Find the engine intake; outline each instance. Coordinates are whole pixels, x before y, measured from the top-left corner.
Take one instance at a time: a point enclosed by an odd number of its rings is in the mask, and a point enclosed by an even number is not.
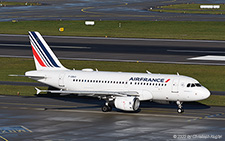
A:
[[[115,98],[114,103],[115,107],[121,110],[128,111],[137,111],[139,109],[140,103],[139,99],[134,97],[116,97],[116,100]]]

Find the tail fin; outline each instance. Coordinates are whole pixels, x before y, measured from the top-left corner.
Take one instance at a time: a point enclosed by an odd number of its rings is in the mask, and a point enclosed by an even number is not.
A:
[[[33,32],[29,31],[29,37],[32,49],[33,55],[35,61],[35,65],[37,70],[57,70],[55,69],[61,70],[65,70],[66,68],[60,63],[58,59],[52,51],[48,45],[40,34],[39,32]]]

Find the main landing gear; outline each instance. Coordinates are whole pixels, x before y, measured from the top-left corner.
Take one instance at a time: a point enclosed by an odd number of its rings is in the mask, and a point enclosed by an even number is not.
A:
[[[112,110],[112,103],[113,99],[110,97],[104,97],[103,99],[107,100],[106,101],[105,105],[102,107],[102,111],[105,112],[113,111]]]
[[[179,113],[183,113],[184,111],[182,107],[182,103],[184,102],[177,101],[176,103],[178,106],[177,112]]]
[[[105,112],[113,111],[112,110],[112,106],[108,103],[110,102],[106,102],[104,106],[102,107],[102,111]]]

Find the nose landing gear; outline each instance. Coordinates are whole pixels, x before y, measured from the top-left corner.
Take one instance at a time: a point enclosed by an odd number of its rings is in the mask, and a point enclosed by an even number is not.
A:
[[[178,106],[177,112],[179,113],[183,113],[184,111],[183,107],[182,109],[182,103],[184,102],[177,101],[176,103]]]

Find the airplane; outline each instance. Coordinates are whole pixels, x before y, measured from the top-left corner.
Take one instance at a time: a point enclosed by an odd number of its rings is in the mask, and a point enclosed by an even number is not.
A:
[[[196,79],[190,77],[177,74],[176,75],[168,74],[154,74],[148,71],[145,73],[114,72],[93,70],[94,69],[87,68],[80,70],[70,70],[64,67],[60,62],[48,45],[39,32],[33,31],[29,31],[29,37],[33,54],[36,70],[26,72],[25,76],[32,79],[50,86],[57,88],[59,90],[42,90],[35,88],[37,90],[37,94],[44,92],[52,93],[65,94],[76,94],[80,96],[88,96],[97,97],[106,101],[101,111],[105,112],[112,111],[112,106],[123,111],[138,111],[140,106],[140,101],[167,102],[176,102],[178,107],[177,112],[182,114],[184,111],[182,107],[182,102],[197,101],[207,99],[210,95],[210,91],[199,83]]]

